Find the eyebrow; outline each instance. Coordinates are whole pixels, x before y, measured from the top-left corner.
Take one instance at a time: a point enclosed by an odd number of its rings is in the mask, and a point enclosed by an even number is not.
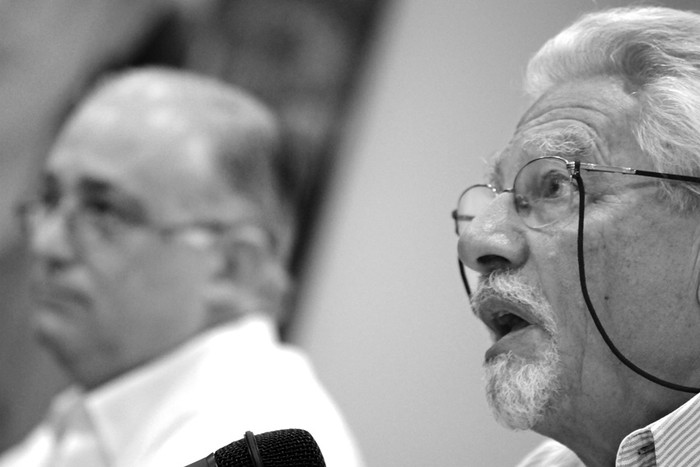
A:
[[[78,183],[78,192],[81,194],[90,195],[94,195],[103,196],[111,194],[118,191],[109,183],[103,180],[91,178],[83,178]]]
[[[587,157],[591,154],[595,146],[593,139],[589,134],[576,127],[566,127],[559,131],[545,134],[539,134],[525,140],[523,146],[526,152],[536,154],[536,157],[551,156],[558,156],[570,159]]]
[[[109,182],[101,179],[88,177],[78,180],[76,193],[82,201],[93,199],[107,198],[112,199],[118,204],[120,211],[130,219],[135,222],[144,221],[147,217],[147,210],[143,203],[135,197],[119,189]],[[43,176],[42,189],[46,191],[58,191],[60,196],[64,196],[60,192],[64,191],[58,176],[50,172],[45,172]]]
[[[148,215],[146,207],[140,200],[126,192],[116,187],[110,182],[104,180],[93,178],[84,178],[79,181],[78,186],[78,192],[83,199],[98,198],[109,198],[116,201],[120,211],[133,222],[138,222],[147,219]]]
[[[103,194],[114,190],[110,183],[99,179],[91,178],[80,179],[78,183],[78,192],[90,194]],[[60,187],[61,185],[59,178],[55,173],[48,171],[44,171],[42,175],[42,185],[54,187]]]
[[[489,163],[489,168],[488,172],[487,183],[498,188],[502,188],[502,166],[505,160],[505,151],[499,151],[494,155]]]
[[[569,126],[556,131],[536,134],[524,140],[521,147],[524,154],[528,156],[527,160],[523,160],[523,164],[529,160],[540,157],[557,156],[570,160],[583,159],[588,158],[594,152],[595,142],[591,135],[576,126]],[[505,151],[501,151],[494,156],[489,173],[489,183],[497,187],[502,184],[503,176],[502,166],[511,155]]]

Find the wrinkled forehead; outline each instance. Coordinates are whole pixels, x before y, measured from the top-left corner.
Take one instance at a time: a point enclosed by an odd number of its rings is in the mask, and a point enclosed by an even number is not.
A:
[[[521,119],[509,144],[500,154],[494,163],[493,176],[502,183],[510,183],[520,167],[536,157],[549,156],[558,156],[571,160],[581,159],[589,162],[610,165],[635,166],[649,166],[649,160],[642,155],[635,134],[635,129],[641,114],[641,108],[638,99],[627,90],[624,82],[614,77],[600,76],[558,84],[551,88],[530,106]]]
[[[588,129],[579,125],[552,125],[529,130],[525,129],[517,131],[514,137],[505,149],[497,153],[492,159],[489,171],[489,183],[502,189],[511,187],[516,174],[525,164],[534,159],[542,157],[557,156],[569,160],[595,160],[597,141]]]

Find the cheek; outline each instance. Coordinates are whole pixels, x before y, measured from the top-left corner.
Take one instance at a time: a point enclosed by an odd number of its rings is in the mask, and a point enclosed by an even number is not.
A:
[[[629,332],[629,318],[624,311],[634,302],[634,290],[638,285],[636,272],[640,270],[640,265],[646,262],[645,254],[636,234],[630,236],[629,232],[624,232],[617,226],[624,225],[627,221],[621,218],[617,223],[604,219],[600,220],[591,216],[590,221],[586,222],[583,243],[583,259],[586,289],[597,315],[607,332],[619,337]],[[591,331],[597,333],[583,296],[580,273],[578,246],[576,238],[570,252],[574,259],[573,266],[576,270],[576,296]]]
[[[93,277],[95,286],[96,298],[115,313],[123,315],[157,314],[160,309],[164,313],[169,311],[175,315],[178,308],[186,308],[191,306],[203,284],[205,272],[197,257],[188,251],[159,249],[155,251],[141,251],[130,254],[117,255],[99,262],[100,267],[93,268]]]
[[[579,278],[576,241],[577,233],[575,228],[562,230],[544,238],[538,248],[539,252],[533,250],[532,254],[533,258],[542,258],[536,262],[537,275],[541,280],[545,294],[555,310],[555,319],[560,331],[580,328],[585,315],[580,312],[583,302]]]
[[[121,267],[109,269],[109,274],[100,274],[98,294],[101,308],[101,319],[105,333],[109,333],[111,342],[120,348],[123,353],[141,358],[159,353],[160,349],[169,348],[183,341],[201,328],[207,317],[201,296],[204,285],[202,267],[192,260],[178,254],[164,255],[144,254],[137,257],[126,258]]]
[[[591,318],[583,297],[579,272],[577,245],[578,229],[574,224],[552,234],[539,244],[538,251],[532,251],[533,258],[538,257],[537,272],[546,296],[553,308],[557,327],[556,343],[561,359],[562,384],[566,387],[578,391],[583,377],[590,374],[600,375],[600,368],[609,364],[611,356]],[[601,235],[587,235],[584,244],[586,270],[596,270],[595,274],[587,273],[589,293],[593,297],[598,297],[599,291],[605,289],[609,280],[607,266],[602,266],[601,260],[606,258],[604,242]],[[605,313],[604,307],[596,305],[596,311],[601,315]]]
[[[688,298],[694,296],[692,285],[689,280],[692,276],[693,261],[690,254],[692,239],[686,238],[666,222],[659,224],[651,214],[647,218],[624,219],[619,222],[607,222],[598,235],[586,235],[585,261],[588,289],[596,311],[610,336],[620,348],[633,349],[641,343],[653,351],[656,341],[659,348],[663,348],[662,336],[669,327],[668,314],[688,306]],[[674,337],[666,335],[663,340]]]

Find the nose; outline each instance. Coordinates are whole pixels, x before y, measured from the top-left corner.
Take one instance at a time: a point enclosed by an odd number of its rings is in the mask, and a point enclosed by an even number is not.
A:
[[[513,203],[513,193],[501,193],[491,203],[488,210],[477,216],[465,226],[459,238],[458,247],[459,258],[466,267],[482,275],[486,275],[497,270],[517,269],[526,262],[528,255],[528,248],[525,233],[526,226],[522,223],[515,210]]]
[[[29,231],[29,247],[30,251],[35,258],[53,267],[59,267],[68,263],[75,257],[75,251],[70,230],[70,214],[63,209],[56,209],[53,212],[46,214],[41,218],[35,220]]]

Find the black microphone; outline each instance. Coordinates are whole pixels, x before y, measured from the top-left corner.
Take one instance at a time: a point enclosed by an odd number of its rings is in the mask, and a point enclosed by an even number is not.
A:
[[[185,467],[325,467],[325,462],[319,447],[310,433],[302,429],[284,429],[256,435],[248,430],[243,438],[219,449],[200,460]]]

